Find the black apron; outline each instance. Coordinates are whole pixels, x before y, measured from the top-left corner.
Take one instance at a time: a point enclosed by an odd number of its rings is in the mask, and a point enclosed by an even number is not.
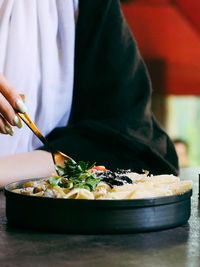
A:
[[[147,70],[139,52],[137,46],[124,18],[120,9],[120,3],[116,0],[79,0],[79,14],[76,29],[75,66],[74,89],[72,108],[69,123],[67,127],[57,128],[50,133],[47,137],[50,142],[58,149],[69,155],[76,160],[95,162],[99,165],[103,165],[109,169],[113,170],[117,168],[130,168],[134,171],[149,170],[152,174],[171,173],[176,175],[178,172],[178,167],[177,156],[172,142],[166,134],[160,127],[153,117],[151,109],[151,84]]]

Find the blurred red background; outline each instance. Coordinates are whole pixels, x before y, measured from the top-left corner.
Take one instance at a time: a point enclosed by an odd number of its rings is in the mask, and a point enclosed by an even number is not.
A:
[[[122,10],[139,46],[142,55],[149,68],[153,84],[154,92],[163,94],[186,95],[200,95],[200,0],[132,0],[122,3]]]

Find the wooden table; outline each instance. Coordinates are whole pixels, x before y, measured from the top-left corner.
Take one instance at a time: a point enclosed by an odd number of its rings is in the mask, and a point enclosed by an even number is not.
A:
[[[186,225],[172,229],[154,232],[133,234],[115,235],[73,235],[44,233],[12,228],[7,225],[5,214],[5,196],[0,192],[0,267],[35,267],[39,266],[44,267],[73,266],[77,267],[81,266],[94,267],[113,267],[126,267],[130,266],[145,267],[200,267],[200,210],[198,198],[198,173],[200,173],[200,167],[196,168],[190,168],[182,169],[180,176],[184,179],[190,179],[194,182],[192,202],[192,213],[189,221]]]

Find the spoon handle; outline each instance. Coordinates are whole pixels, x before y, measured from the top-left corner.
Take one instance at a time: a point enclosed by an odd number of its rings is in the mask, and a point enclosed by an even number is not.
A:
[[[41,133],[36,126],[32,121],[27,114],[28,113],[22,113],[18,112],[19,117],[20,117],[24,122],[33,132],[41,141],[44,145],[48,147],[49,151],[53,151],[52,147],[51,146],[47,140]]]

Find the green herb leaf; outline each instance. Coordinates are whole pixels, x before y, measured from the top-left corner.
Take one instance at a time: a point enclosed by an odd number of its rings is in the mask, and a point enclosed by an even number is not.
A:
[[[62,166],[55,165],[55,168],[60,176],[63,176],[65,173],[65,168],[60,167]]]
[[[59,166],[56,166],[56,169],[61,177],[68,179],[68,181],[73,183],[73,188],[82,188],[86,189],[90,191],[94,191],[96,187],[101,180],[101,178],[96,176],[89,172],[87,171],[90,169],[96,164],[92,164],[89,168],[89,162],[79,161],[81,162],[76,163],[75,161],[71,160],[65,160],[64,165],[65,163],[65,167],[63,168]],[[56,178],[52,177],[49,179],[49,183],[53,186],[59,184],[62,188],[63,186],[60,179],[62,178]]]
[[[49,184],[52,186],[56,186],[60,183],[62,178],[60,177],[50,177],[49,180]]]

